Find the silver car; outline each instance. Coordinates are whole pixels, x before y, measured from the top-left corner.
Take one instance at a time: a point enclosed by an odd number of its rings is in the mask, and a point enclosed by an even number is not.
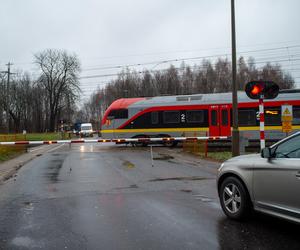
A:
[[[218,171],[217,184],[220,202],[224,212],[229,218],[236,219],[242,219],[248,216],[252,209],[280,217],[300,223],[300,131],[288,137],[269,147],[263,149],[260,154],[255,154],[239,156],[228,160],[222,164]]]

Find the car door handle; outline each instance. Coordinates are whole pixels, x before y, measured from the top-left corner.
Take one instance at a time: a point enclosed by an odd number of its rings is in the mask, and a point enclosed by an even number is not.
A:
[[[300,178],[300,172],[297,172],[295,176],[298,178]]]

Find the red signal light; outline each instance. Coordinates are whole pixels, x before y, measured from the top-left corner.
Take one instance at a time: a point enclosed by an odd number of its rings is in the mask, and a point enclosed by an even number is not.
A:
[[[256,95],[257,95],[261,92],[261,88],[259,86],[255,85],[254,85],[251,91],[251,94]]]

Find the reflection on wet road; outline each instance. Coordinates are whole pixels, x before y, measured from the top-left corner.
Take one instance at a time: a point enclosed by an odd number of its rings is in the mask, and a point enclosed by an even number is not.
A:
[[[248,222],[242,223],[231,221],[225,218],[220,208],[215,187],[215,174],[218,164],[183,157],[178,154],[178,149],[154,148],[155,163],[152,168],[149,148],[135,148],[110,145],[84,145],[63,146],[59,151],[47,153],[24,166],[19,172],[16,181],[10,180],[0,187],[0,249],[300,249],[299,226],[263,215],[257,215]]]

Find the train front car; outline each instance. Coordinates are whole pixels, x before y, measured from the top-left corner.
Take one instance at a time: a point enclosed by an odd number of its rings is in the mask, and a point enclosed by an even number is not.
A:
[[[101,134],[103,139],[131,138],[129,136],[132,136],[128,134],[124,131],[122,132],[119,128],[138,112],[138,111],[133,108],[130,108],[133,104],[143,100],[146,98],[123,98],[115,101],[111,104],[105,112],[101,123]]]

